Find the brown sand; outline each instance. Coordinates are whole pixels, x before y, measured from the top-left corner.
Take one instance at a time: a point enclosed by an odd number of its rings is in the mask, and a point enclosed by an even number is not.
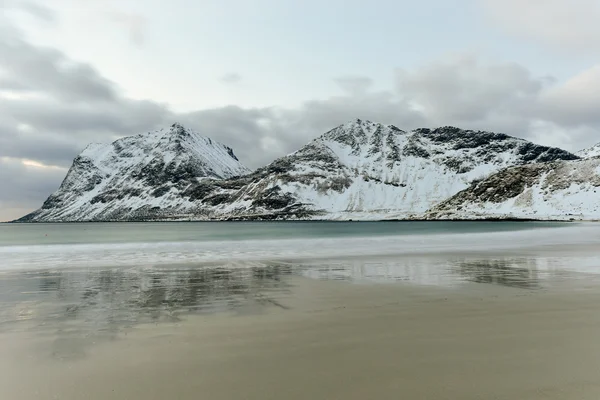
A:
[[[138,326],[110,341],[84,344],[83,356],[63,359],[52,356],[58,347],[81,346],[81,342],[64,340],[65,331],[45,336],[25,331],[0,334],[0,400],[81,399],[462,399],[600,399],[600,289],[527,290],[480,284],[469,284],[457,290],[401,285],[359,285],[294,278],[295,289],[290,297],[280,302],[289,309],[273,307],[272,311],[259,315],[237,316],[226,315],[194,316],[181,323]]]

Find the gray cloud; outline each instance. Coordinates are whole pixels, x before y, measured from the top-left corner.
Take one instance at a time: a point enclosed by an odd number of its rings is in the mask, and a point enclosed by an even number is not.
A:
[[[436,62],[415,71],[396,70],[397,94],[422,109],[428,123],[434,125],[447,125],[468,126],[484,129],[505,130],[514,132],[516,127],[528,125],[526,121],[532,114],[532,108],[535,104],[548,79],[533,78],[524,67],[514,64],[483,64],[473,56],[464,55],[440,62]]]
[[[600,125],[600,116],[598,112],[597,106],[600,102],[600,64],[570,79],[562,85],[552,88],[544,93],[540,98],[539,111],[540,117],[546,119],[559,122],[563,125],[570,127],[575,127],[584,125],[593,126]]]
[[[241,74],[231,72],[233,73],[227,73],[220,77],[219,79],[222,83],[231,84],[235,84],[241,82],[242,78]]]
[[[69,166],[74,154],[82,150],[85,146],[75,141],[53,136],[20,132],[13,130],[3,130],[0,134],[0,157],[12,157],[22,159],[34,160],[48,165],[65,167]]]
[[[117,94],[114,84],[102,76],[90,65],[74,62],[67,57],[61,52],[54,49],[41,47],[30,44],[20,38],[1,35],[0,40],[0,72],[2,72],[4,85],[16,91],[41,94],[71,102],[83,101],[89,102],[114,100]]]
[[[595,107],[600,99],[600,66],[588,70],[563,83],[558,83],[552,77],[535,77],[524,67],[513,63],[487,64],[468,54],[428,65],[414,71],[397,70],[397,86],[398,96],[402,97],[422,111],[424,119],[428,125],[453,125],[466,128],[498,131],[551,145],[561,146],[571,150],[577,150],[599,141],[600,119]]]
[[[8,113],[18,121],[47,131],[58,132],[71,138],[78,136],[86,139],[95,135],[105,136],[109,134],[123,134],[160,126],[170,120],[173,115],[164,105],[150,101],[139,101],[120,98],[116,98],[112,101],[98,104],[92,101],[88,103],[72,104],[47,100],[3,101],[4,112]]]
[[[48,195],[56,189],[64,177],[66,171],[61,169],[29,167],[22,164],[19,160],[13,159],[6,159],[0,158],[0,184],[9,190],[3,190],[0,196],[0,221],[10,220],[23,215],[28,212],[39,207]]]

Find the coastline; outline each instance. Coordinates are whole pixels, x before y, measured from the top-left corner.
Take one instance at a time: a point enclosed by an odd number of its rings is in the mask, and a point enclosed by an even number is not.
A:
[[[2,221],[0,224],[47,224],[45,223],[60,224],[95,223],[167,223],[178,222],[182,223],[205,222],[270,222],[274,223],[283,222],[316,222],[332,223],[355,222],[551,222],[555,223],[588,222],[600,222],[600,219],[578,219],[570,217],[568,219],[554,218],[541,219],[529,218],[505,217],[473,218],[443,218],[439,219],[425,218],[409,218],[361,219],[353,218],[343,219],[339,218],[333,219],[291,219],[265,218],[259,216],[251,218],[245,217],[238,218],[192,219],[183,219],[179,218],[167,219],[133,219],[105,220],[51,221]]]

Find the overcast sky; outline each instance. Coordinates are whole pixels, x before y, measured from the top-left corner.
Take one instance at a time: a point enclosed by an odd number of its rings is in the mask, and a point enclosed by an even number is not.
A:
[[[600,142],[600,9],[597,0],[324,0],[0,0],[0,220],[12,219],[39,207],[44,199],[58,187],[73,159],[90,142],[109,142],[117,138],[163,127],[177,121],[234,148],[241,161],[255,168],[296,149],[328,129],[354,118],[370,119],[408,129],[446,125],[498,131],[574,151]]]

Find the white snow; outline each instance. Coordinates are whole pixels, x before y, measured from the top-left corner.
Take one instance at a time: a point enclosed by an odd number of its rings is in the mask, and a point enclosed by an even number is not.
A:
[[[575,154],[579,156],[579,157],[584,158],[588,158],[600,156],[600,143],[596,144],[596,145],[586,149],[580,151]]]
[[[509,138],[508,150],[496,153],[492,150],[480,155],[481,147],[453,149],[449,143],[437,142],[415,132],[404,132],[389,126],[358,120],[341,126],[314,140],[306,147],[290,155],[295,168],[288,174],[296,178],[292,181],[274,176],[264,178],[265,188],[279,186],[283,192],[291,194],[301,203],[309,204],[312,209],[325,211],[315,218],[336,220],[349,219],[363,220],[400,219],[420,216],[436,204],[467,188],[474,179],[482,179],[506,167],[522,163],[517,151],[519,146],[528,142],[521,139]],[[342,167],[332,172],[331,166],[318,160],[312,160],[315,147],[321,155],[333,155]],[[442,164],[449,156],[464,161],[466,172],[458,173]],[[411,143],[426,151],[431,156],[427,157],[403,154],[403,149]],[[350,182],[342,191],[331,188],[331,184],[337,180]],[[308,183],[303,183],[300,176],[317,173],[323,178],[311,177]],[[229,212],[233,209],[243,209],[242,204],[225,207],[222,212]],[[355,140],[354,144],[347,144],[339,135]],[[393,155],[394,147],[401,153],[395,162]]]

